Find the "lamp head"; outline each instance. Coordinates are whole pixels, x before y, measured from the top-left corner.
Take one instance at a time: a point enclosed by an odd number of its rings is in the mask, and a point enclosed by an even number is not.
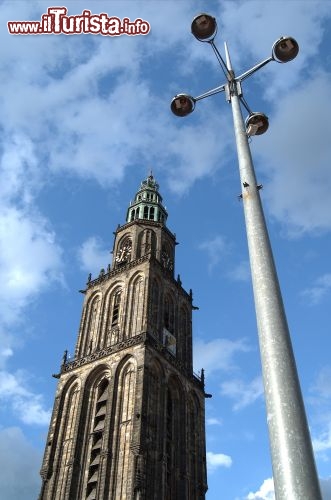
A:
[[[195,100],[193,97],[186,94],[178,94],[172,99],[171,104],[171,110],[176,116],[180,117],[184,117],[191,113],[194,110],[195,106]]]
[[[295,58],[298,54],[299,50],[299,46],[295,39],[291,37],[286,36],[282,37],[273,44],[272,51],[272,58],[278,62],[284,63],[290,61]]]
[[[247,118],[245,122],[246,130],[246,132],[249,137],[255,135],[260,135],[266,132],[268,128],[269,124],[268,117],[264,114],[260,112],[255,112],[250,114]]]
[[[216,35],[217,31],[217,23],[215,18],[207,14],[203,13],[196,16],[193,20],[191,26],[191,30],[196,39],[200,41],[207,42],[213,40]]]

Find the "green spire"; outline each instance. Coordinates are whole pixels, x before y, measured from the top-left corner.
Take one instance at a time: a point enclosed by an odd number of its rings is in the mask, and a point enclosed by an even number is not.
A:
[[[151,220],[157,222],[165,223],[168,215],[166,210],[162,204],[162,197],[158,191],[159,187],[151,171],[147,179],[141,182],[140,188],[136,194],[134,201],[130,205],[128,209],[126,222],[130,222],[137,219]]]

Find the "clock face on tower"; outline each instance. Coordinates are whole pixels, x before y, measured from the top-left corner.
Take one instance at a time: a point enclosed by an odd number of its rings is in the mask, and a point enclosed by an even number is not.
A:
[[[118,250],[116,255],[115,260],[117,264],[123,264],[129,262],[131,258],[132,244],[131,240],[127,237],[121,244],[119,249]]]

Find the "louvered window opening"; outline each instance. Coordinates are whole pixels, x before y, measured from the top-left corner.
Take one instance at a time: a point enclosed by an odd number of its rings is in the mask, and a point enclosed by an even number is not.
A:
[[[101,382],[98,392],[98,396],[95,407],[92,434],[92,444],[89,463],[87,488],[86,493],[86,500],[96,500],[98,492],[98,482],[100,474],[101,456],[101,451],[103,439],[103,435],[105,424],[107,401],[109,384],[107,380]]]

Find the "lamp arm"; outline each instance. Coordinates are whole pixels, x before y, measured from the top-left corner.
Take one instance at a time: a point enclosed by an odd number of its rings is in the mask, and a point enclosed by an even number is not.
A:
[[[214,95],[223,91],[225,91],[225,84],[210,90],[206,92],[205,93],[193,98],[195,102],[203,99],[212,95]]]
[[[237,77],[236,76],[236,81],[242,82],[244,80],[250,76],[258,70],[267,64],[272,61],[274,61],[274,57],[270,57],[262,61],[245,72],[241,75]]]

